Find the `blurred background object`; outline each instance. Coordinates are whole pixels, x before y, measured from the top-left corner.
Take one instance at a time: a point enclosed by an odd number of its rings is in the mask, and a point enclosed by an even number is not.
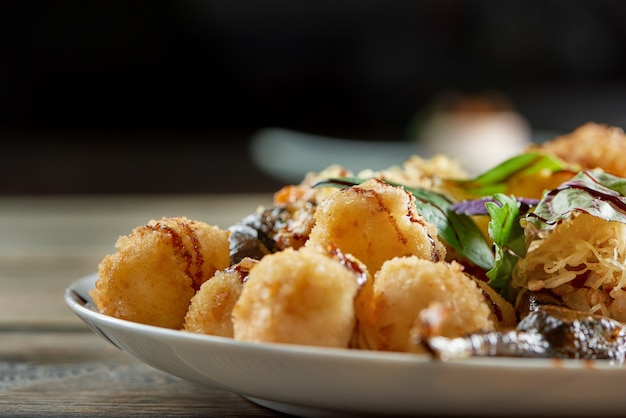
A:
[[[339,164],[343,167],[350,170],[356,175],[362,170],[370,169],[385,168],[400,164],[410,155],[423,153],[421,149],[417,143],[408,141],[389,141],[363,140],[328,137],[290,130],[282,128],[270,127],[256,132],[251,139],[250,144],[251,157],[255,164],[265,172],[284,183],[291,184],[299,183],[307,172],[318,172],[334,164]]]
[[[531,141],[541,141],[591,121],[626,127],[626,2],[608,0],[586,1],[530,0],[526,1],[466,0],[415,1],[351,0],[341,2],[269,0],[90,1],[86,2],[53,0],[45,2],[23,1],[0,2],[0,137],[4,146],[0,158],[0,194],[272,192],[286,180],[263,168],[253,156],[252,141],[273,126],[289,132],[345,141],[387,143],[392,149],[425,145],[426,125],[416,126],[416,116],[427,113],[443,92],[454,91],[469,97],[488,91],[501,93],[528,127]],[[270,146],[265,154],[278,153]]]
[[[476,175],[525,150],[533,141],[531,129],[524,117],[520,115],[505,96],[499,92],[482,92],[469,95],[452,91],[445,91],[440,93],[426,111],[419,112],[415,121],[415,142],[419,144],[423,157],[427,158],[442,153],[455,159],[471,174]]]

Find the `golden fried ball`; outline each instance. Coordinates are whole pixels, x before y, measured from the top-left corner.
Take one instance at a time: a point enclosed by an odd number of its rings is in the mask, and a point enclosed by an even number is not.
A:
[[[626,161],[623,157],[626,152],[626,136],[622,128],[591,122],[580,126],[570,133],[559,136],[542,144],[531,146],[530,150],[534,151],[538,150],[551,153],[570,163],[578,164],[583,168],[593,169],[600,168],[607,172],[622,177],[626,176]]]
[[[119,237],[116,243],[117,252],[104,257],[98,267],[98,278],[90,294],[101,313],[123,319],[145,324],[181,330],[190,300],[202,283],[214,275],[217,270],[226,268],[230,264],[228,232],[202,222],[190,220],[184,217],[173,217],[150,221],[145,225],[134,228],[131,234]]]
[[[375,350],[378,349],[378,339],[376,333],[373,331],[375,326],[375,313],[374,302],[373,277],[367,271],[365,279],[361,284],[356,295],[354,304],[355,308],[356,324],[351,342],[350,343],[350,348]]]
[[[356,276],[337,259],[317,249],[302,247],[297,250],[291,248],[263,257],[250,271],[248,279],[238,300],[233,309],[234,338],[238,340],[258,342],[271,342],[333,347],[348,347],[355,325],[354,301],[359,285]]]
[[[424,352],[423,347],[415,342],[415,337],[419,340],[421,327],[437,327],[433,332],[444,337],[458,337],[468,333],[495,329],[491,309],[481,289],[476,282],[464,273],[461,265],[455,262],[434,262],[411,256],[394,258],[386,262],[374,276],[373,295],[374,323],[369,331],[378,342],[376,349],[388,351],[411,352]],[[442,313],[436,324],[422,323],[427,320],[422,316],[434,307]]]
[[[232,338],[234,334],[232,320],[232,309],[239,298],[251,267],[258,261],[250,258],[244,258],[237,264],[221,271],[217,271],[213,277],[203,283],[201,287],[191,299],[188,311],[185,317],[184,330],[191,332],[228,337]]]
[[[323,248],[329,245],[335,246],[345,253],[351,254],[364,263],[371,274],[375,273],[385,261],[394,257],[414,255],[426,259],[435,261],[445,259],[446,249],[444,245],[439,239],[436,227],[417,212],[413,196],[401,187],[397,187],[375,179],[371,179],[359,185],[343,189],[331,195],[321,202],[314,215],[315,222],[305,246],[318,246]]]
[[[517,325],[517,317],[514,306],[506,299],[484,281],[478,279],[472,278],[476,282],[483,292],[483,294],[492,312],[491,313],[490,317],[497,329],[509,329]]]

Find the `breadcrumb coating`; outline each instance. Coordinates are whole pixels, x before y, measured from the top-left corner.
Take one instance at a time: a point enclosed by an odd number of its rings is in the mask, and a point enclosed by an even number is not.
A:
[[[258,342],[270,342],[347,348],[352,337],[356,322],[354,303],[359,286],[356,275],[347,268],[337,259],[317,249],[303,247],[298,250],[288,249],[264,257],[250,271],[248,279],[238,300],[233,309],[234,338],[238,340]]]
[[[578,164],[582,168],[592,169],[600,168],[609,173],[622,177],[626,177],[626,160],[624,156],[626,152],[626,136],[622,128],[589,122],[569,133],[555,138],[543,144],[531,147],[530,150],[541,150],[551,153],[568,162]]]
[[[203,283],[200,288],[191,299],[188,311],[185,317],[184,327],[185,331],[233,338],[234,334],[232,319],[232,310],[240,295],[250,270],[258,261],[251,258],[244,258],[238,263],[224,270],[217,271],[213,277]]]
[[[424,327],[433,327],[433,324],[426,323],[425,315],[435,308],[442,313],[436,324],[436,329],[429,332],[446,337],[457,337],[474,332],[496,329],[489,303],[482,290],[472,278],[464,273],[461,265],[457,263],[435,262],[411,256],[409,257],[397,257],[384,263],[382,267],[374,276],[373,295],[374,323],[368,324],[370,336],[369,341],[375,343],[372,349],[403,352],[424,352],[424,348],[419,344],[420,335]]]
[[[98,276],[94,288],[90,293],[98,309],[104,314],[140,323],[175,329],[181,329],[191,298],[204,282],[214,275],[217,270],[226,268],[230,264],[229,253],[228,232],[202,222],[190,220],[184,217],[172,217],[149,221],[146,225],[135,227],[131,234],[119,237],[116,243],[117,252],[105,256],[98,266]]]
[[[329,245],[335,246],[345,253],[351,254],[366,265],[370,273],[374,274],[386,260],[399,256],[415,255],[428,260],[444,260],[446,253],[446,246],[439,240],[437,228],[417,212],[413,196],[401,187],[393,186],[376,179],[371,179],[359,185],[343,189],[322,201],[314,214],[315,222],[305,246],[318,246],[323,248]]]

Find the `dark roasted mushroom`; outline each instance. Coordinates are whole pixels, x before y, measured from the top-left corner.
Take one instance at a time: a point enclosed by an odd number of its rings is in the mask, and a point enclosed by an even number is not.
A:
[[[546,358],[597,359],[607,359],[618,365],[622,365],[626,356],[626,332],[625,325],[610,318],[577,311],[563,307],[551,305],[540,305],[521,320],[514,330],[478,333],[458,338],[447,338],[435,335],[425,338],[421,341],[436,358],[446,360],[485,356]]]
[[[249,215],[237,223],[228,228],[230,233],[229,240],[229,247],[231,264],[236,264],[246,257],[259,260],[265,255],[276,251],[272,230],[273,226],[271,218],[266,211],[256,213]]]
[[[261,210],[248,216],[229,228],[230,234],[229,240],[231,264],[235,264],[247,257],[259,260],[265,255],[288,248],[296,249],[302,246],[308,237],[313,223],[313,214],[315,210],[315,205],[309,201],[300,200]]]

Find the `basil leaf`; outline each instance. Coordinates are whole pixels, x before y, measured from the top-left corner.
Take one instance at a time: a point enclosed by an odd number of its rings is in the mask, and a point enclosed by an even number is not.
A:
[[[526,241],[523,227],[520,222],[521,216],[521,203],[515,197],[502,194],[495,194],[493,197],[494,201],[485,203],[485,206],[491,218],[488,225],[488,232],[494,243],[495,247],[495,259],[493,267],[486,273],[489,279],[488,284],[493,288],[503,294],[507,292],[513,269],[519,258],[523,257],[526,252]]]
[[[421,188],[406,187],[402,185],[387,182],[395,187],[402,187],[414,196],[417,210],[425,219],[435,225],[438,231],[439,237],[454,249],[462,256],[487,271],[493,267],[494,259],[493,251],[481,231],[476,224],[469,216],[455,212],[450,208],[454,202],[442,194],[429,190]],[[365,179],[349,178],[336,178],[319,181],[314,187],[322,186],[349,187],[362,183]]]
[[[328,187],[343,188],[355,186],[364,182],[369,179],[365,178],[353,177],[343,177],[341,178],[327,178],[319,180],[312,185],[311,188],[324,187]]]
[[[493,265],[494,261],[493,253],[483,234],[474,221],[466,215],[456,213],[451,208],[453,201],[441,194],[425,189],[408,187],[405,189],[415,195],[418,212],[437,227],[439,235],[443,240],[460,254],[478,266],[486,270],[490,269]]]
[[[551,155],[540,153],[529,152],[516,155],[472,179],[465,179],[445,180],[447,184],[457,187],[462,188],[464,192],[476,197],[485,196],[489,196],[498,193],[505,193],[512,178],[531,175],[545,169],[555,172],[570,168],[572,166],[557,157]]]

